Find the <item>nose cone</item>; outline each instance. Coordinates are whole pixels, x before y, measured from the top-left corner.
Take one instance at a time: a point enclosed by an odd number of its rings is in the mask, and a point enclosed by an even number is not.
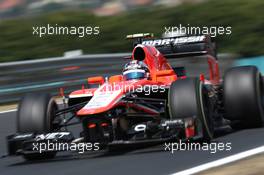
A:
[[[80,116],[95,114],[104,112],[109,110],[113,108],[122,98],[127,92],[132,91],[136,88],[136,86],[142,81],[134,80],[136,81],[133,80],[129,81],[125,81],[114,83],[106,83],[104,84],[94,92],[94,95],[91,99],[82,109],[77,112],[77,115]]]
[[[92,114],[101,113],[106,111],[112,108],[120,98],[121,98],[123,94],[122,89],[114,89],[114,87],[110,84],[106,83],[95,91],[94,95],[88,103],[80,110],[77,113],[78,116],[88,115]]]

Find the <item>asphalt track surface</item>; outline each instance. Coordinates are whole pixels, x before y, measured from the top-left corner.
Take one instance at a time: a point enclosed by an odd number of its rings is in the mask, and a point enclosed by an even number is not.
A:
[[[164,151],[164,145],[148,148],[135,150],[127,152],[123,151],[114,154],[104,153],[87,153],[83,154],[73,153],[59,153],[55,159],[47,161],[29,162],[25,161],[22,157],[5,157],[0,159],[0,175],[14,175],[18,174],[21,175],[50,174],[62,175],[85,174],[90,174],[94,175],[101,174],[113,174],[117,175],[122,174],[130,175],[142,174],[146,175],[151,174],[151,175],[170,174],[190,168],[238,153],[264,145],[264,129],[254,129],[250,130],[245,130],[222,136],[214,140],[217,142],[232,142],[232,147],[231,151],[223,151],[213,154],[208,151],[179,151],[172,153]],[[16,112],[1,113],[0,116],[1,121],[0,124],[0,155],[6,155],[6,145],[5,138],[6,136],[15,132]]]

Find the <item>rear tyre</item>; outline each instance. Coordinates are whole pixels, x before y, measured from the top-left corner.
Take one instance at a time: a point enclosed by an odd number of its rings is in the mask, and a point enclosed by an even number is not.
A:
[[[173,82],[169,90],[168,105],[170,117],[172,119],[183,119],[193,117],[197,117],[198,121],[199,121],[202,128],[203,136],[204,141],[209,141],[213,138],[214,132],[213,122],[212,115],[212,106],[209,99],[208,92],[206,88],[198,78],[186,78],[188,79],[178,80]]]
[[[51,96],[47,94],[38,94],[32,93],[34,94],[28,94],[24,97],[23,98],[19,105],[17,119],[17,131],[20,133],[42,133],[51,132],[55,129],[53,123],[55,117],[55,113],[58,108],[57,104]],[[49,152],[47,153],[40,154],[36,153],[31,154],[33,153],[24,154],[24,158],[28,160],[45,159],[53,158],[56,154],[56,152]]]
[[[263,80],[259,71],[255,66],[242,66],[238,67],[232,68],[226,72],[224,79],[224,100],[226,112],[226,118],[232,121],[237,121],[239,122],[235,125],[232,126],[237,129],[249,128],[262,127],[264,119],[264,104],[263,99],[264,95],[263,84]]]

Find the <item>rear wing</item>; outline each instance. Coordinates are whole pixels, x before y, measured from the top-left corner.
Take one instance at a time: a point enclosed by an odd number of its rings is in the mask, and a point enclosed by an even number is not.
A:
[[[151,35],[148,34],[144,35],[133,35],[127,38],[130,39],[134,39],[134,46],[139,44],[144,45],[152,46],[156,48],[162,55],[169,59],[174,58],[172,59],[186,57],[200,56],[204,55],[207,59],[209,70],[210,81],[214,84],[219,84],[220,79],[220,75],[219,70],[216,54],[216,46],[214,42],[212,42],[211,37],[208,35],[186,36],[181,36],[165,38],[157,39],[151,38],[150,39]],[[139,60],[145,59],[145,54],[139,51],[141,47],[137,47],[139,52],[134,51],[134,59]],[[184,68],[177,68],[173,70],[183,77],[185,76],[185,72]],[[205,75],[201,74],[202,78]]]
[[[216,46],[214,42],[212,42],[211,38],[209,35],[187,36],[182,36],[166,38],[154,39],[152,33],[152,35],[148,33],[146,34],[140,34],[128,35],[127,39],[135,39],[134,44],[134,46],[138,44],[153,46],[157,48],[166,58],[175,58],[191,56],[210,55],[216,58]]]
[[[201,35],[199,36],[185,36],[168,38],[156,39],[152,39],[142,40],[141,44],[146,45],[148,45],[156,47],[165,57],[170,58],[174,58],[190,56],[197,56],[204,55],[208,54],[216,58],[216,47],[215,43],[213,43],[210,36],[208,35]]]

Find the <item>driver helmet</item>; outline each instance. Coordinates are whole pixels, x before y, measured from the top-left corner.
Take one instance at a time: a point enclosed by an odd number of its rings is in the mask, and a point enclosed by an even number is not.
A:
[[[143,79],[146,78],[146,79],[149,78],[149,70],[147,66],[143,61],[134,60],[130,62],[125,65],[123,70],[123,74],[124,80]]]

